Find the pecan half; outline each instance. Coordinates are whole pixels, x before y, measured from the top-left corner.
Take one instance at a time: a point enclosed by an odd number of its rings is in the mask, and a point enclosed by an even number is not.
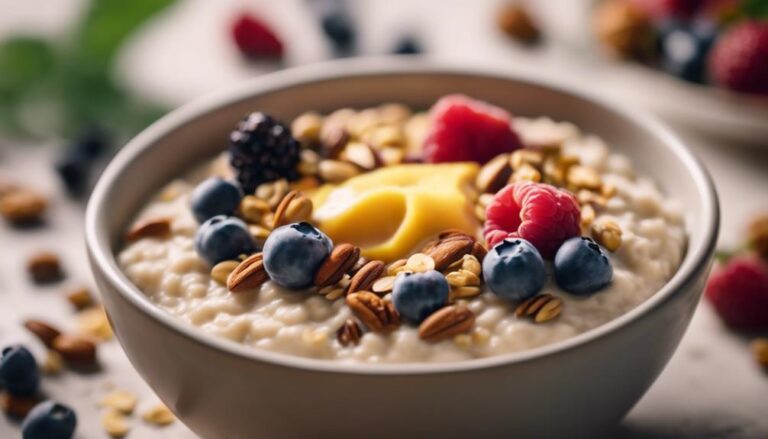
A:
[[[353,245],[345,243],[336,246],[322,264],[318,270],[314,278],[314,285],[320,288],[338,283],[346,273],[350,271],[360,258],[360,249]]]
[[[227,279],[227,287],[231,292],[236,293],[247,291],[258,287],[270,279],[264,267],[262,253],[257,253],[250,256],[240,263],[232,272]]]
[[[61,335],[61,331],[48,324],[39,320],[29,319],[24,322],[24,326],[46,345],[47,347],[51,347],[55,338]]]
[[[475,315],[466,305],[452,305],[443,308],[437,311],[424,320],[419,327],[419,336],[426,341],[431,342],[437,342],[454,336],[458,334],[466,332],[470,330],[475,320]]]
[[[362,322],[369,329],[374,332],[387,332],[395,328],[399,325],[399,315],[391,301],[385,301],[375,294],[367,291],[362,291],[355,293],[349,294],[346,299],[346,303],[352,311]]]
[[[436,270],[440,271],[444,270],[453,263],[462,258],[465,254],[469,254],[472,250],[475,243],[473,239],[465,235],[453,235],[443,239],[432,247],[424,252],[434,260]]]
[[[164,238],[171,234],[171,220],[168,218],[156,218],[138,222],[128,231],[125,238],[128,242],[148,237],[155,238]]]
[[[516,317],[532,317],[536,323],[543,323],[553,319],[560,315],[562,308],[562,301],[558,298],[549,294],[541,294],[525,300],[518,305],[515,310]]]
[[[342,346],[348,346],[351,344],[355,345],[359,343],[360,339],[362,336],[362,330],[358,324],[354,319],[347,319],[337,332],[337,338]]]
[[[383,261],[374,260],[367,263],[355,273],[350,282],[348,293],[352,293],[364,290],[369,290],[377,279],[384,273],[386,267]]]

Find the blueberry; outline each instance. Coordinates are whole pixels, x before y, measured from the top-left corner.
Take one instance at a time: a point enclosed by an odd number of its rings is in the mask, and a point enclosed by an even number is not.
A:
[[[431,270],[420,273],[402,273],[395,279],[392,296],[393,304],[403,319],[417,325],[434,312],[446,305],[450,289],[446,278],[439,271]]]
[[[322,16],[321,23],[323,31],[339,51],[348,51],[352,49],[355,39],[355,30],[350,16],[340,8],[337,7]]]
[[[407,36],[398,41],[393,51],[394,54],[407,55],[412,55],[421,53],[423,51],[418,41],[414,38],[410,36]]]
[[[195,237],[195,246],[197,253],[212,265],[225,260],[235,259],[242,254],[250,254],[258,250],[254,240],[249,231],[246,224],[238,218],[221,215],[209,219],[200,226]]]
[[[72,152],[81,154],[91,160],[95,159],[102,155],[109,147],[109,140],[108,136],[100,127],[92,126],[84,131],[74,143],[71,148]]]
[[[316,272],[333,248],[333,243],[326,235],[309,223],[303,222],[282,226],[274,230],[267,239],[264,245],[263,252],[264,266],[272,281],[285,287],[296,289],[305,288],[311,285]]]
[[[89,158],[82,153],[71,151],[67,151],[55,164],[55,169],[67,190],[72,195],[79,195],[84,192],[89,179],[91,164]]]
[[[218,215],[230,215],[234,214],[238,207],[243,196],[243,192],[238,184],[223,179],[218,177],[212,177],[198,184],[192,192],[190,198],[190,203],[193,214],[198,222],[202,223],[211,218]]]
[[[20,345],[15,345],[4,348],[0,360],[0,380],[7,391],[13,395],[20,396],[27,396],[34,395],[37,391],[40,379],[38,368],[34,357],[26,348]]]
[[[513,301],[523,300],[533,296],[540,292],[546,282],[547,274],[543,259],[538,251],[529,241],[518,238],[506,238],[491,249],[483,261],[483,275],[488,286],[494,294],[506,300]]]
[[[68,407],[53,401],[45,401],[36,405],[30,412],[25,419],[22,425],[22,439],[69,439],[73,437],[77,422],[76,414]]]
[[[556,254],[554,261],[555,278],[557,283],[563,290],[576,295],[586,295],[591,294],[605,287],[611,282],[613,275],[612,265],[604,250],[592,239],[585,237],[574,237],[563,243]]]
[[[658,29],[658,43],[662,69],[686,81],[701,83],[705,81],[706,62],[708,54],[717,36],[717,27],[712,23],[705,21],[697,21],[692,24],[670,19],[662,22]]]

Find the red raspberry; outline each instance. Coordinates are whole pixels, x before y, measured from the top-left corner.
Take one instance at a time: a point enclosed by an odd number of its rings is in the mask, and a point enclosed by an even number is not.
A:
[[[518,136],[512,127],[510,114],[499,107],[461,95],[449,95],[440,99],[431,109],[432,124],[423,148],[423,159],[430,163],[471,161],[485,163],[502,153],[510,152],[522,147]]]
[[[704,4],[704,0],[631,0],[631,3],[636,6],[639,10],[643,12],[654,22],[660,21],[667,18],[686,18],[690,17]]]
[[[281,58],[283,54],[283,44],[273,30],[262,20],[247,13],[243,13],[237,17],[232,26],[231,32],[234,40],[242,54],[249,58]]]
[[[710,75],[717,84],[729,89],[749,93],[768,94],[768,21],[752,20],[737,24],[718,40],[709,57],[709,67]]]
[[[706,287],[705,295],[723,321],[730,327],[737,330],[751,331],[768,329],[768,266],[757,258],[751,257],[739,257],[730,261],[724,266],[718,269],[712,274]]]
[[[562,243],[568,239],[580,235],[580,206],[571,193],[547,184],[524,181],[508,185],[496,194],[492,202],[487,208],[484,235],[489,249],[506,237],[517,237],[525,239],[533,244],[544,258],[552,259]]]

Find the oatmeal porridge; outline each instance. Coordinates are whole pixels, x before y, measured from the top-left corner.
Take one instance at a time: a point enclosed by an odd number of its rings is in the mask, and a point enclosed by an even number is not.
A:
[[[420,113],[394,103],[362,110],[342,109],[327,115],[306,112],[288,126],[261,112],[246,116],[231,134],[229,150],[167,185],[136,217],[117,259],[128,278],[157,306],[200,330],[260,349],[335,361],[384,363],[457,361],[525,350],[564,340],[613,320],[650,297],[674,275],[685,253],[686,235],[680,210],[649,179],[637,174],[628,158],[614,152],[600,139],[567,122],[511,116],[503,109],[461,95],[442,97],[428,112]]]

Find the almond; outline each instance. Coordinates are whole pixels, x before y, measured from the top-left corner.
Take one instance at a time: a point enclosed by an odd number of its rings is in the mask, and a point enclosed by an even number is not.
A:
[[[42,195],[29,189],[21,189],[9,192],[0,199],[0,214],[10,222],[19,225],[35,223],[41,220],[42,216],[48,205],[48,200]]]
[[[168,218],[155,218],[141,221],[133,225],[126,235],[126,240],[130,242],[145,238],[163,238],[168,237],[171,233],[171,220]]]
[[[346,129],[339,127],[335,127],[320,131],[320,137],[321,135],[320,141],[324,152],[324,156],[333,159],[337,157],[344,149],[350,139],[350,136]]]
[[[40,320],[29,319],[24,322],[24,326],[46,345],[47,347],[51,347],[55,338],[61,335],[60,331],[52,326]]]
[[[48,252],[43,252],[31,257],[27,263],[27,269],[34,282],[40,284],[56,282],[60,280],[65,276],[61,268],[60,261],[56,254]]]
[[[89,340],[80,337],[68,335],[60,335],[52,341],[52,348],[61,355],[64,360],[69,363],[76,366],[92,366],[96,364],[96,345]]]
[[[254,289],[260,286],[270,279],[264,267],[262,253],[257,253],[248,257],[237,266],[227,278],[227,288],[234,293],[238,293]]]
[[[384,272],[386,267],[384,262],[375,260],[376,261],[370,261],[363,266],[352,278],[348,290],[349,293],[365,290],[370,290],[373,284]]]
[[[360,258],[360,249],[353,245],[344,243],[336,246],[322,264],[315,275],[314,281],[314,285],[321,288],[327,286],[333,285],[339,282],[345,274],[350,271]]]
[[[527,299],[519,304],[515,310],[516,317],[532,317],[536,323],[543,323],[553,319],[560,315],[562,308],[562,300],[550,294],[542,294]]]
[[[383,300],[375,294],[367,291],[363,291],[355,293],[349,294],[346,299],[346,303],[352,311],[362,322],[370,330],[376,332],[386,332],[391,330],[399,325],[399,315],[391,302]]]
[[[424,252],[435,261],[435,270],[442,271],[465,255],[471,253],[475,243],[473,239],[465,236],[455,235],[457,236],[451,236],[438,242],[434,247]]]
[[[419,327],[419,336],[426,341],[431,342],[435,342],[443,340],[468,331],[472,328],[475,319],[475,315],[469,308],[464,305],[452,305],[443,308],[437,311],[425,319]]]
[[[509,154],[500,154],[483,166],[480,170],[476,178],[475,183],[476,188],[482,193],[494,193],[500,190],[506,184],[512,173]]]

